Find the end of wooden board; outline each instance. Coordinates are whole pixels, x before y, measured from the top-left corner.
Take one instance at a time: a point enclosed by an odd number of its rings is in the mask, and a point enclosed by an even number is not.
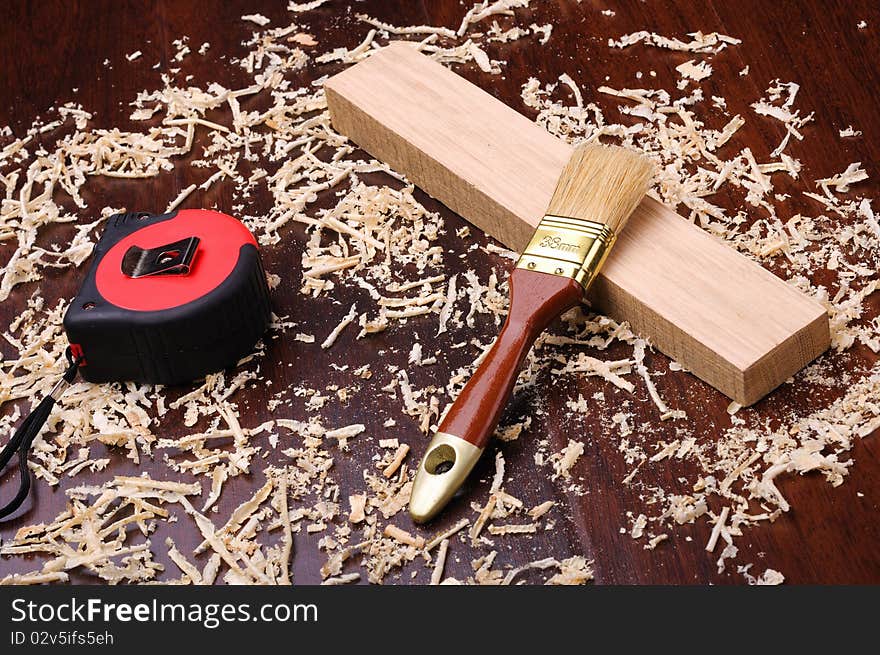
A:
[[[829,321],[821,305],[652,198],[646,198],[623,231],[590,295],[595,308],[619,321],[626,321],[658,349],[738,403],[749,406],[780,385],[830,346]],[[571,146],[445,67],[405,45],[392,44],[324,82],[333,127],[376,158],[383,161],[477,227],[519,252],[526,244],[543,215],[559,175],[571,153]]]
[[[745,407],[757,402],[793,376],[805,366],[830,348],[831,339],[829,319],[826,310],[817,302],[814,318],[771,351],[743,371],[741,386],[737,401]]]

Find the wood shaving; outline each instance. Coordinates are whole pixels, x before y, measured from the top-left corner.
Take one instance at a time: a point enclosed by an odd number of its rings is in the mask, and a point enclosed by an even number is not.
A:
[[[868,174],[862,167],[861,162],[854,162],[849,165],[845,171],[828,178],[816,180],[816,183],[828,196],[829,192],[829,187],[834,187],[834,191],[841,193],[845,193],[849,191],[850,185],[868,179]]]
[[[359,582],[361,578],[361,573],[356,572],[346,574],[329,578],[328,578],[320,584],[329,586],[336,585],[341,585]]]
[[[276,419],[256,425],[245,421],[253,386],[265,383],[261,350],[230,372],[211,375],[182,394],[133,384],[73,384],[56,407],[30,457],[33,474],[67,494],[69,505],[50,523],[25,527],[0,547],[3,556],[33,556],[37,570],[4,576],[2,584],[67,583],[72,572],[114,584],[170,580],[189,583],[290,583],[294,534],[315,543],[327,559],[319,571],[326,584],[381,581],[424,569],[434,583],[456,584],[443,573],[452,543],[467,540],[478,553],[468,583],[511,584],[522,580],[582,584],[592,579],[592,564],[585,557],[521,559],[513,552],[492,550],[492,538],[536,540],[556,522],[553,502],[505,492],[505,459],[499,454],[484,503],[473,505],[474,513],[431,538],[389,524],[406,508],[412,485],[405,440],[383,439],[344,417],[343,408],[367,402],[359,385],[379,379],[382,411],[394,409],[383,425],[430,432],[492,344],[484,342],[507,313],[504,272],[517,255],[493,243],[479,245],[462,229],[462,252],[446,253],[437,242],[445,223],[417,200],[419,192],[388,166],[367,157],[333,129],[320,85],[291,83],[314,69],[319,76],[368,57],[393,38],[409,38],[421,52],[448,66],[466,65],[488,77],[504,71],[504,43],[547,43],[554,25],[518,25],[528,1],[486,1],[464,8],[460,24],[399,26],[359,15],[347,46],[321,51],[317,40],[295,23],[274,27],[259,15],[244,16],[242,52],[229,58],[246,80],[240,88],[181,86],[171,72],[131,101],[132,130],[94,128],[89,109],[68,102],[21,133],[0,129],[0,245],[6,258],[0,278],[0,302],[13,297],[23,308],[2,331],[13,355],[0,361],[0,428],[6,434],[63,371],[63,303],[44,285],[28,300],[22,285],[41,281],[48,271],[79,275],[105,219],[121,208],[89,206],[95,177],[103,184],[164,176],[186,167],[186,185],[167,207],[196,206],[218,188],[232,192],[233,208],[269,255],[304,229],[295,276],[270,276],[274,284],[298,283],[310,310],[329,321],[322,326],[295,325],[289,317],[275,317],[268,339],[292,337],[305,356],[319,343],[327,351],[353,322],[362,340],[389,330],[413,330],[409,367],[375,371],[357,361],[335,364],[340,381],[334,388],[279,390],[267,406]],[[783,407],[730,411],[730,424],[704,432],[678,408],[666,379],[683,384],[687,373],[658,355],[626,326],[577,308],[538,340],[516,385],[530,409],[497,428],[505,442],[530,433],[548,376],[576,378],[578,390],[565,403],[573,431],[596,419],[616,441],[622,481],[640,491],[631,499],[629,536],[646,537],[645,549],[680,537],[677,526],[699,522],[721,569],[738,553],[733,542],[745,529],[792,509],[776,484],[787,475],[822,476],[834,486],[843,483],[853,462],[848,454],[854,443],[880,429],[880,340],[875,295],[880,287],[880,223],[865,190],[868,171],[857,161],[841,169],[816,171],[815,185],[805,181],[789,143],[811,138],[814,114],[802,106],[797,83],[774,80],[758,99],[745,79],[752,110],[729,116],[726,99],[703,91],[716,54],[741,42],[724,34],[695,32],[682,39],[637,31],[608,44],[618,49],[638,44],[700,55],[679,66],[683,88],[584,87],[575,70],[549,83],[530,78],[522,88],[522,103],[548,131],[572,143],[602,141],[644,152],[659,165],[653,194],[703,228],[821,302],[830,313],[834,351],[794,377],[799,394],[819,389],[830,399],[801,416]],[[545,442],[534,457],[567,493],[584,493],[568,476],[586,446],[574,438],[557,454]],[[136,467],[147,457],[164,464],[168,478],[110,477],[104,467],[125,457]],[[739,141],[745,124],[764,130],[767,121],[785,129],[782,142],[752,151]],[[242,475],[261,480],[259,488],[229,513],[223,501],[233,480]],[[172,525],[202,535],[194,554],[152,535]],[[362,483],[341,489],[334,470],[367,451]],[[476,269],[448,276],[444,263],[472,246],[483,259]],[[841,355],[858,346],[868,363],[839,378],[832,372]],[[655,471],[683,462],[693,470],[673,486],[656,485]],[[456,370],[425,375],[427,365],[445,366],[447,350],[477,358]],[[192,53],[187,37],[172,40],[172,60],[183,69]],[[313,10],[327,11],[328,0],[287,4],[294,18]],[[636,402],[655,405],[659,421],[634,422]],[[343,287],[357,294],[343,318],[336,292]],[[269,191],[270,210],[249,200],[257,187]],[[793,215],[786,204],[790,194],[808,204]],[[782,582],[782,575],[769,569],[759,579]],[[605,397],[625,405],[606,412]],[[862,135],[849,125],[839,138]]]
[[[652,537],[648,540],[648,543],[643,547],[647,550],[653,550],[662,542],[668,539],[669,535],[667,533],[663,533]]]
[[[630,531],[630,535],[633,539],[637,539],[641,538],[644,534],[644,530],[647,525],[647,517],[643,514],[639,514],[634,520]]]
[[[550,459],[553,464],[554,472],[553,480],[560,478],[558,477],[570,478],[570,472],[572,468],[583,453],[585,449],[584,443],[570,439],[565,448],[560,453],[552,455]]]
[[[384,529],[384,534],[404,544],[420,549],[425,546],[425,540],[420,537],[415,537],[409,533],[392,524],[387,524]]]
[[[705,549],[709,552],[713,552],[720,536],[726,532],[725,523],[729,515],[730,507],[725,506],[722,510],[720,515],[716,519],[715,524]]]
[[[490,525],[487,530],[492,534],[495,535],[522,534],[532,534],[537,532],[537,525],[533,523],[531,524],[520,524]]]
[[[365,510],[367,499],[366,494],[357,494],[348,497],[350,506],[349,521],[352,523],[359,523],[365,521]]]
[[[330,2],[330,0],[312,0],[312,1],[303,3],[289,2],[287,6],[288,11],[298,13],[308,12],[318,8]]]
[[[346,314],[334,328],[327,337],[321,344],[321,348],[324,349],[330,348],[336,341],[338,337],[347,326],[354,320],[357,315],[356,305],[352,305],[348,314]]]
[[[556,502],[548,500],[532,508],[528,513],[529,516],[534,519],[537,519],[543,516],[552,509]]]
[[[755,582],[756,585],[779,585],[783,583],[785,579],[783,574],[773,569],[768,568]]]
[[[574,556],[556,563],[560,571],[546,581],[546,585],[583,585],[593,579],[593,574],[592,563],[579,556]]]
[[[260,14],[249,14],[241,16],[241,20],[252,22],[262,27],[271,23],[270,19]]]
[[[737,45],[741,43],[739,39],[714,32],[707,34],[700,32],[689,33],[691,40],[687,42],[674,38],[665,37],[658,34],[645,31],[639,31],[621,37],[617,40],[609,39],[608,46],[616,48],[625,48],[641,42],[660,48],[679,51],[716,54],[729,45]]]
[[[466,518],[463,518],[448,529],[437,535],[428,541],[426,545],[426,550],[430,551],[442,541],[451,537],[469,525],[470,521]]]
[[[449,547],[449,538],[444,538],[440,543],[437,555],[436,554],[434,567],[432,571],[430,583],[432,585],[439,585],[442,579]]]
[[[382,471],[382,475],[386,478],[392,477],[399,469],[410,449],[407,444],[402,444],[396,450],[392,459]]]
[[[476,542],[482,530],[492,515],[495,508],[496,502],[494,494],[481,509],[477,518],[470,530],[469,535],[472,542]]]
[[[838,131],[840,138],[855,137],[859,137],[863,134],[861,130],[856,130],[850,125],[845,128]]]

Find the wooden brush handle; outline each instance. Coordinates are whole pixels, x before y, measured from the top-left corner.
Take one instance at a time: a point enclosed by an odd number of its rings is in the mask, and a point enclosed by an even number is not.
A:
[[[583,288],[571,278],[516,268],[509,277],[510,307],[506,321],[494,345],[451,407],[439,427],[439,431],[459,437],[481,449],[485,447],[494,431],[516,381],[521,366],[535,339],[559,315],[579,303],[583,297]]]

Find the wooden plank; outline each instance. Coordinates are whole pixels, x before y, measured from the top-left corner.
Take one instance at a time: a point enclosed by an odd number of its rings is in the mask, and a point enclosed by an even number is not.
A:
[[[753,404],[825,350],[830,344],[829,322],[823,307],[654,199],[646,198],[629,221],[590,296],[594,307],[618,320],[623,320],[690,371],[743,405]],[[378,159],[387,162],[436,199],[511,248],[522,250],[540,220],[572,147],[484,91],[405,44],[393,44],[325,82],[325,90],[334,127]]]

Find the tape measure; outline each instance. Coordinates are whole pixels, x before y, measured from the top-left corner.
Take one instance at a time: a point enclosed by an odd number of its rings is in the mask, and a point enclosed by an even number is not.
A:
[[[215,211],[187,209],[159,215],[141,212],[112,215],[92,254],[93,262],[63,321],[69,343],[67,371],[51,393],[32,411],[0,454],[0,470],[18,452],[21,488],[15,498],[0,509],[0,519],[14,512],[29,493],[30,479],[26,461],[27,452],[62,392],[78,373],[89,382],[125,381],[170,385],[189,382],[229,366],[249,352],[268,327],[271,315],[269,292],[256,241],[246,227],[232,217]]]
[[[188,209],[161,215],[130,213],[113,215],[93,253],[93,263],[63,320],[73,355],[81,358],[80,375],[91,382],[124,381],[170,385],[191,381],[232,364],[249,351],[268,326],[270,318],[269,293],[255,238],[238,220],[219,212]]]

